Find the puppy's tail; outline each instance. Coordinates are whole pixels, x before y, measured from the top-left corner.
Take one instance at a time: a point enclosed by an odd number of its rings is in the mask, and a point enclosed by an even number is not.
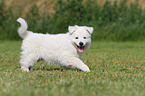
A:
[[[27,35],[28,34],[27,30],[28,26],[25,20],[21,18],[18,18],[17,21],[18,22],[22,25],[18,28],[18,32],[20,36],[20,37],[24,39]]]

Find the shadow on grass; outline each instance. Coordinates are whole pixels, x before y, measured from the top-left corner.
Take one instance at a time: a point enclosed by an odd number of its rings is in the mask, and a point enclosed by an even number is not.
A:
[[[50,69],[42,68],[33,68],[33,70],[37,70],[38,72],[38,70],[51,71],[63,71],[65,69],[61,68],[48,68]]]
[[[47,71],[66,71],[70,70],[79,72],[80,71],[82,70],[76,69],[71,69],[59,68],[46,68],[48,69],[44,68],[33,68],[33,70],[38,71],[38,70]]]

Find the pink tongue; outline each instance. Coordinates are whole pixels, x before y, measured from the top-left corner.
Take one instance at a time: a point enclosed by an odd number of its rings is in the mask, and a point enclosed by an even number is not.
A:
[[[85,50],[78,48],[78,51],[81,53]]]

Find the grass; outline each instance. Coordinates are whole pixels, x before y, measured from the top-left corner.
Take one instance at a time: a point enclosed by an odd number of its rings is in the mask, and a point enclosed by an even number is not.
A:
[[[103,41],[96,42],[92,42],[91,48],[84,53],[82,58],[83,62],[89,66],[91,70],[89,74],[76,69],[74,70],[64,70],[60,67],[46,66],[45,62],[41,61],[34,65],[34,70],[28,73],[20,71],[20,66],[19,62],[21,41],[0,41],[0,96],[144,96],[145,94],[144,88],[145,88],[145,52],[145,42],[101,42]]]

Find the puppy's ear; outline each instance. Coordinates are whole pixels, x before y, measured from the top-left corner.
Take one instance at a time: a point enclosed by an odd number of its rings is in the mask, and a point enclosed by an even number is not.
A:
[[[86,28],[90,35],[91,34],[92,34],[94,29],[92,28],[94,27],[86,27]]]
[[[68,29],[69,33],[71,34],[76,30],[78,26],[76,25],[74,26],[69,26]]]

